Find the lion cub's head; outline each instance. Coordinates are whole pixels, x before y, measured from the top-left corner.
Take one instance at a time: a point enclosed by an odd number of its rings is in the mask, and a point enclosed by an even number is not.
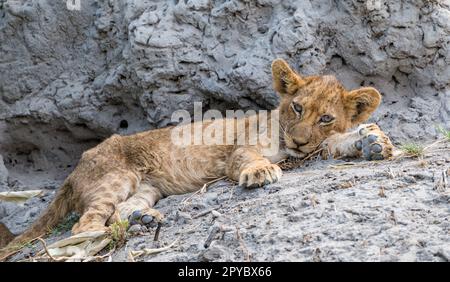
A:
[[[280,112],[280,124],[286,149],[289,154],[298,157],[303,157],[315,150],[320,143],[329,136],[337,132],[343,132],[367,120],[381,102],[381,96],[377,90],[371,87],[366,87],[348,92],[334,76],[301,76],[292,70],[284,60],[278,59],[272,63],[273,84],[276,91],[281,95]]]

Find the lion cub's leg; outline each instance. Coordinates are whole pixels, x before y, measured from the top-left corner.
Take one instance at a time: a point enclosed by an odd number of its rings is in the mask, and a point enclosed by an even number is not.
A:
[[[84,208],[81,216],[79,222],[74,225],[72,229],[73,234],[89,231],[108,230],[106,223],[113,214],[118,204],[126,200],[131,192],[136,189],[138,182],[138,178],[130,174],[122,173],[109,173],[102,178],[95,187],[86,187],[86,191],[82,195],[84,204]]]
[[[335,134],[326,139],[323,143],[325,147],[323,154],[324,158],[330,155],[334,158],[345,157],[362,157],[368,160],[381,160],[391,158],[394,154],[394,149],[395,149],[390,140],[380,128],[375,124],[362,124],[354,131],[346,133],[341,133]]]
[[[282,174],[280,167],[277,165],[272,163],[261,155],[255,147],[240,147],[233,151],[233,152],[227,161],[227,176],[236,181],[239,181],[239,185],[250,188],[260,187],[278,181]]]
[[[148,227],[155,227],[157,224],[162,222],[164,217],[160,212],[152,208],[162,196],[161,192],[157,188],[146,183],[141,183],[136,193],[124,202],[120,203],[117,208],[118,214],[121,220],[129,219],[130,225],[139,224],[144,225]]]

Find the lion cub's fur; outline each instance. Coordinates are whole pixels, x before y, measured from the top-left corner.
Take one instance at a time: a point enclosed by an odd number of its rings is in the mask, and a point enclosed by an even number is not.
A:
[[[270,158],[264,157],[259,146],[217,145],[194,145],[186,147],[175,147],[171,141],[171,127],[148,131],[128,136],[114,135],[95,147],[83,153],[78,165],[65,181],[54,200],[40,218],[24,233],[16,238],[13,242],[21,242],[43,234],[71,211],[76,211],[81,214],[80,220],[72,229],[73,233],[79,233],[84,231],[105,229],[108,224],[120,218],[127,218],[133,210],[143,210],[157,217],[161,217],[152,207],[159,199],[168,195],[194,192],[211,179],[226,176],[248,187],[256,187],[277,181],[281,176],[281,170],[274,162],[279,161],[287,155],[302,157],[310,153],[322,142],[329,137],[334,140],[329,144],[330,148],[336,148],[332,154],[339,155],[347,149],[351,151],[351,144],[342,149],[336,143],[348,139],[344,132],[366,120],[378,106],[381,100],[380,94],[373,88],[363,88],[348,92],[333,76],[319,76],[303,77],[292,71],[285,61],[279,59],[273,62],[272,67],[274,88],[281,96],[281,102],[279,106],[280,120],[280,153]],[[329,115],[334,118],[332,122],[325,124],[320,123],[322,115]],[[293,109],[294,102],[303,108],[301,114]],[[353,149],[353,155],[359,156]]]

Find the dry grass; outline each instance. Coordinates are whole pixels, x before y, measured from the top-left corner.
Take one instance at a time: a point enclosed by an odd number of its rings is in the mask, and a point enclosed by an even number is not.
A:
[[[425,147],[422,145],[415,143],[405,143],[400,146],[400,150],[407,156],[412,157],[416,157],[420,158],[424,156],[425,152]]]
[[[342,182],[339,184],[339,188],[343,189],[347,189],[352,187],[356,185],[354,184],[356,184],[354,180],[350,180],[348,181]]]
[[[442,171],[441,175],[436,184],[435,189],[441,192],[445,192],[448,186],[448,174],[450,171],[450,169],[446,170],[448,171],[444,170]]]
[[[443,137],[428,145],[424,145],[413,142],[407,143],[402,144],[399,148],[402,152],[401,157],[416,157],[422,159],[426,155],[430,153],[435,153],[444,149],[439,149],[438,146],[445,142],[450,142],[450,131],[439,125],[436,127],[438,131]],[[425,162],[423,165],[426,166]]]
[[[79,215],[77,214],[70,214],[70,215],[66,217],[63,221],[53,228],[49,229],[48,232],[49,233],[52,235],[57,235],[71,230],[73,226],[79,219]]]
[[[448,130],[443,127],[439,125],[438,127],[437,125],[437,128],[438,132],[442,134],[444,137],[446,141],[450,142],[450,130]]]
[[[111,233],[111,237],[112,241],[111,242],[110,249],[116,248],[121,246],[126,242],[127,236],[127,231],[129,224],[130,223],[126,220],[122,221],[118,221],[110,225]]]
[[[378,195],[381,197],[386,198],[387,197],[385,191],[384,187],[382,186],[381,185]]]

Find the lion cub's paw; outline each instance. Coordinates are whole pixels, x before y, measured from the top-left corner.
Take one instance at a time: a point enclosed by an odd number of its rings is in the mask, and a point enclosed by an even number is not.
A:
[[[361,152],[363,157],[367,160],[379,160],[388,159],[392,157],[394,148],[389,138],[380,129],[376,124],[365,124],[358,127],[358,133],[361,138],[355,142],[355,146],[357,150]]]
[[[243,170],[240,175],[239,184],[241,186],[249,188],[253,188],[262,187],[262,186],[277,182],[281,178],[282,172],[279,166],[275,164],[269,164],[269,165],[250,167]]]
[[[151,228],[157,227],[159,225],[163,225],[164,221],[164,217],[158,210],[149,208],[148,209],[140,210],[136,210],[130,215],[129,220],[129,226],[131,226],[137,224]]]

